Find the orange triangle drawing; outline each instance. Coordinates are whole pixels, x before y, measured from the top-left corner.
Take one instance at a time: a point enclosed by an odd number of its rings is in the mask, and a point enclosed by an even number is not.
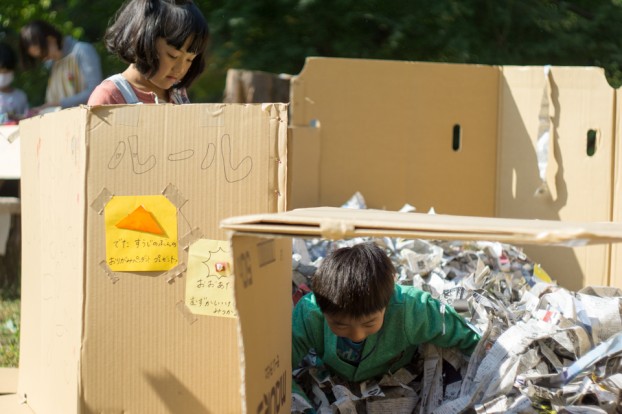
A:
[[[116,224],[116,228],[140,231],[159,235],[163,235],[164,231],[154,218],[150,212],[149,212],[141,205],[123,219]]]

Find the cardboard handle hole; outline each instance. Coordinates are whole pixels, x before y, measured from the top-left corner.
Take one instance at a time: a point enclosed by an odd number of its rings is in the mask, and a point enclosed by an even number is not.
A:
[[[594,129],[589,129],[587,132],[587,139],[586,152],[589,157],[592,157],[596,152],[597,131]]]
[[[458,123],[453,126],[452,135],[452,149],[455,153],[461,149],[461,127]]]

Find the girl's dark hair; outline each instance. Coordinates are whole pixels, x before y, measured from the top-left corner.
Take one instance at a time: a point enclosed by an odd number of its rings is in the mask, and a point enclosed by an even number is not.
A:
[[[58,48],[62,50],[63,37],[59,30],[47,22],[40,20],[34,20],[21,28],[20,32],[19,41],[20,56],[22,64],[25,68],[31,68],[37,65],[39,59],[29,55],[28,50],[31,46],[38,46],[41,53],[41,57],[47,56],[48,52],[48,46],[47,37],[52,36],[57,42]]]
[[[168,44],[180,50],[188,38],[192,39],[187,51],[196,54],[188,71],[182,80],[175,87],[188,87],[205,68],[205,51],[209,37],[209,29],[204,16],[192,0],[127,0],[115,15],[115,20],[107,29],[104,38],[105,45],[110,52],[115,54],[127,63],[134,64],[140,73],[149,78],[159,70],[159,61],[156,46],[156,39],[160,37],[165,39]]]
[[[363,317],[382,310],[388,305],[394,291],[394,281],[395,269],[390,259],[382,249],[372,242],[368,242],[338,249],[333,252],[324,260],[313,278],[312,287],[318,305],[323,313],[336,314],[357,318]]]
[[[9,44],[5,43],[0,43],[0,69],[6,69],[12,71],[14,71],[17,65],[17,57],[15,52]]]

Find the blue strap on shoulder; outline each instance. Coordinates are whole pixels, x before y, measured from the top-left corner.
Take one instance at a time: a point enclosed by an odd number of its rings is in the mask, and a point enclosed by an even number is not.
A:
[[[112,81],[122,94],[127,104],[138,104],[142,103],[138,98],[127,80],[120,74],[115,74],[106,79]]]

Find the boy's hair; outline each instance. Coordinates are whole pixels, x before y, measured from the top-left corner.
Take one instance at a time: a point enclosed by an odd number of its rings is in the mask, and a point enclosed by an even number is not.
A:
[[[189,86],[197,76],[201,74],[205,66],[205,51],[209,37],[209,29],[204,16],[192,0],[127,0],[116,14],[115,20],[107,29],[104,38],[104,42],[108,50],[118,56],[127,63],[134,64],[140,73],[148,77],[152,76],[159,70],[159,61],[156,46],[156,39],[160,37],[165,39],[168,44],[180,50],[187,39],[192,36],[192,40],[187,51],[196,54],[188,71],[183,78],[175,87],[180,88]]]
[[[313,278],[312,287],[318,305],[323,313],[344,315],[354,318],[360,318],[382,310],[387,307],[394,291],[394,281],[395,269],[390,259],[382,249],[372,242],[368,242],[335,250],[324,260]]]
[[[9,44],[5,43],[0,43],[0,69],[6,69],[12,71],[14,71],[17,65],[17,57],[15,52]]]
[[[59,30],[47,22],[40,20],[34,20],[21,28],[19,43],[21,62],[25,68],[32,68],[38,63],[38,59],[29,55],[28,50],[31,46],[38,46],[41,52],[41,57],[47,56],[48,52],[48,46],[47,37],[52,36],[57,42],[58,48],[62,50],[63,37]]]

